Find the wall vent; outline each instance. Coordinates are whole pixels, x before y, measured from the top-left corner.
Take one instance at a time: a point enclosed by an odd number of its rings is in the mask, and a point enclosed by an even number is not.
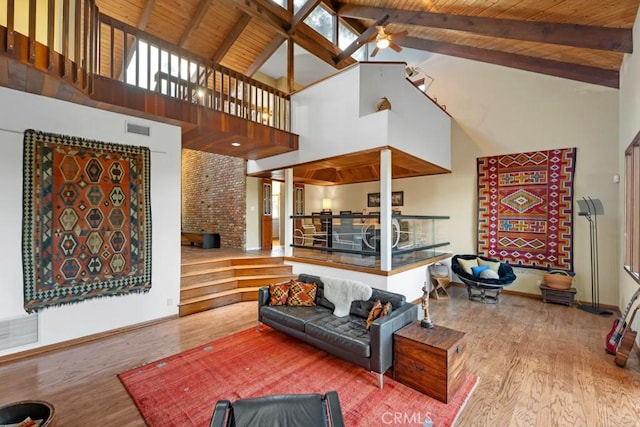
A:
[[[127,133],[132,133],[141,135],[146,136],[150,136],[150,127],[132,123],[127,122],[126,124],[127,128]]]
[[[0,350],[8,349],[24,345],[38,342],[38,315],[36,312],[35,314],[27,315],[5,320],[0,320]]]

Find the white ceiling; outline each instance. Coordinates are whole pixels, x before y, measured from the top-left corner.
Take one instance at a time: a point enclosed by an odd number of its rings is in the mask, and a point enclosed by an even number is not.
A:
[[[336,73],[338,70],[321,60],[298,45],[294,45],[294,81],[299,84],[306,86],[327,76]],[[391,49],[383,49],[373,58],[367,59],[371,61],[400,62],[405,62],[409,66],[417,66],[429,58],[432,54],[428,52],[407,48],[403,48],[401,52],[397,53]],[[263,65],[258,71],[275,79],[286,77],[287,69],[287,41],[285,41],[267,61]],[[370,44],[369,52],[373,51],[373,44]]]

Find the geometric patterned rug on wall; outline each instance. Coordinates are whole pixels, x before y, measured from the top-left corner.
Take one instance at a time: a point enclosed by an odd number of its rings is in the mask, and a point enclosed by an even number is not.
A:
[[[23,246],[24,308],[29,313],[47,307],[80,302],[86,299],[149,291],[151,284],[151,247],[150,150],[146,147],[127,146],[27,130],[24,135],[23,218]]]
[[[542,269],[557,269],[573,271],[573,184],[576,156],[576,148],[560,149],[477,158],[478,186],[478,254],[499,259],[512,265]]]

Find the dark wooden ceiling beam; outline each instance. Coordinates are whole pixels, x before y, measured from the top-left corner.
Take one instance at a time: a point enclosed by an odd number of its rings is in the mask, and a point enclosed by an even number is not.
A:
[[[339,15],[345,17],[375,20],[387,13],[390,17],[388,22],[468,32],[495,37],[554,44],[627,53],[632,53],[632,29],[592,26],[560,23],[525,21],[494,18],[433,13],[429,12],[349,5],[345,4],[339,8]]]
[[[389,15],[385,15],[380,18],[372,25],[363,32],[346,48],[339,54],[333,58],[336,65],[340,64],[344,59],[349,57],[355,52],[370,38],[377,32],[377,26],[385,24],[389,18]]]
[[[284,9],[269,0],[232,0],[235,5],[241,10],[255,18],[268,24],[282,36],[288,36],[288,32],[293,15],[290,11]]]
[[[289,32],[290,33],[302,22],[307,18],[309,14],[313,11],[320,2],[320,0],[308,0],[293,17],[290,23],[290,27]]]
[[[201,0],[199,5],[193,16],[192,16],[188,25],[186,29],[181,36],[178,42],[178,46],[183,47],[186,42],[197,29],[201,23],[211,5],[212,0]]]
[[[212,63],[220,63],[249,23],[253,17],[243,12],[241,16],[227,35],[225,39],[221,45],[214,54],[212,58]]]
[[[495,64],[542,74],[559,77],[615,88],[619,88],[619,74],[617,70],[606,69],[528,56],[450,43],[411,37],[403,37],[399,42],[402,46],[430,52]]]
[[[253,76],[280,46],[287,38],[283,35],[276,35],[266,48],[262,51],[250,66],[245,70],[245,74],[249,76]]]

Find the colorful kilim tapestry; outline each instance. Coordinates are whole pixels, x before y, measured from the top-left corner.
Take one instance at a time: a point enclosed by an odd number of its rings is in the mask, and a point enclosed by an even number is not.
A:
[[[573,270],[573,179],[576,156],[576,148],[562,149],[478,158],[478,254],[499,259],[512,265],[544,269]]]
[[[24,308],[28,313],[47,307],[77,302],[90,298],[148,291],[151,286],[150,156],[148,148],[112,144],[27,130],[24,135],[23,230]]]

